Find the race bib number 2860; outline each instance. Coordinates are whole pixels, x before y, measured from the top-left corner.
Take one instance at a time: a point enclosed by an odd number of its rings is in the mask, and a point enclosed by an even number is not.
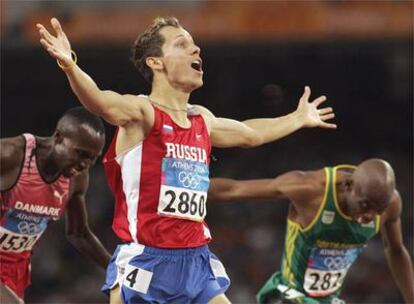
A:
[[[165,187],[164,185],[161,189],[163,195],[163,199],[160,203],[159,208],[160,213],[166,215],[172,215],[172,216],[185,218],[197,221],[201,221],[205,217],[206,211],[206,194],[201,192],[192,191],[188,191],[171,187]]]
[[[158,213],[161,215],[187,219],[195,221],[202,221],[206,215],[206,207],[207,193],[209,185],[209,172],[208,165],[200,162],[169,158],[164,158],[162,166],[162,176],[158,209]]]

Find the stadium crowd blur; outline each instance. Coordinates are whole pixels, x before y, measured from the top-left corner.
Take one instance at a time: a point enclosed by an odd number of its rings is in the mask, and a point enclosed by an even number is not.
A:
[[[188,30],[202,49],[205,86],[193,94],[191,102],[205,105],[218,116],[242,119],[283,115],[294,109],[305,85],[311,85],[312,96],[327,95],[329,104],[335,108],[338,130],[306,129],[277,142],[254,149],[213,150],[214,159],[211,166],[211,176],[231,177],[244,179],[271,177],[293,169],[315,169],[328,165],[359,162],[370,157],[384,158],[393,165],[404,204],[402,223],[406,247],[413,253],[413,20],[413,3],[409,1],[376,1],[248,2],[174,1],[1,1],[1,137],[13,136],[23,132],[31,132],[38,135],[50,135],[58,118],[67,108],[78,105],[64,75],[38,44],[35,22],[47,23],[51,16],[60,18],[78,56],[78,64],[93,77],[100,87],[124,93],[148,93],[150,88],[129,62],[129,48],[136,36],[157,16],[175,15]],[[287,202],[209,204],[207,220],[214,236],[211,247],[223,262],[232,281],[228,296],[235,303],[253,303],[255,293],[270,275],[279,268],[284,237]],[[99,303],[107,300],[99,291],[105,273],[79,255],[64,238],[64,220],[50,228],[33,255],[33,283],[27,293],[27,303]],[[378,235],[369,245],[350,272],[345,284],[343,298],[352,303],[397,303],[402,301],[386,264],[381,239]],[[102,165],[98,163],[92,170],[88,195],[89,224],[111,253],[118,242],[111,229],[113,200],[103,175]],[[115,129],[107,125],[107,145]]]

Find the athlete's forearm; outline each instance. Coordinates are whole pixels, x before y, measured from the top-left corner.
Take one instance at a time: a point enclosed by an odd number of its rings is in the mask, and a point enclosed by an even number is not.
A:
[[[245,200],[255,200],[281,199],[285,198],[283,191],[293,187],[286,183],[290,181],[283,175],[278,178],[272,179],[240,180],[236,180],[227,178],[212,178],[210,181],[210,185],[208,195],[208,199],[213,201],[227,202]]]
[[[66,71],[65,71],[71,87],[73,91],[76,95],[80,101],[88,110],[97,114],[101,116],[106,107],[110,106],[110,103],[108,106],[108,101],[103,98],[103,91],[100,90],[92,78],[82,70],[79,66],[75,65],[74,67]]]
[[[409,254],[404,246],[399,250],[394,250],[388,249],[385,251],[389,267],[392,273],[395,282],[399,288],[403,296],[405,303],[414,303],[414,280],[413,267],[411,259]]]
[[[94,261],[102,267],[106,268],[110,260],[111,256],[96,236],[89,229],[85,229],[82,235],[72,234],[66,235],[71,244],[80,252]]]
[[[254,119],[243,121],[243,123],[255,131],[256,137],[258,138],[257,145],[259,145],[277,140],[290,134],[298,130],[303,127],[303,123],[300,116],[297,112],[293,112],[287,115],[275,118],[269,119]]]

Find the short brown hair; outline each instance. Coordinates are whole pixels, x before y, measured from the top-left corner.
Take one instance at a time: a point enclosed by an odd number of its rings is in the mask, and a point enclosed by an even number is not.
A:
[[[158,32],[164,27],[168,26],[177,27],[181,27],[178,20],[174,17],[159,17],[154,20],[153,24],[146,29],[142,34],[138,36],[134,43],[132,47],[132,53],[131,60],[134,65],[148,82],[152,84],[153,77],[153,73],[150,67],[147,66],[146,61],[147,57],[154,56],[162,56],[162,46],[165,42],[165,38]]]

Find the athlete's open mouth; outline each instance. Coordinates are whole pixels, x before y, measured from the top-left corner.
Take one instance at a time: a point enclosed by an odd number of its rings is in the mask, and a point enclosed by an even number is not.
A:
[[[198,60],[194,60],[191,64],[191,67],[197,71],[200,72],[202,72],[202,60],[200,59],[196,59]]]

